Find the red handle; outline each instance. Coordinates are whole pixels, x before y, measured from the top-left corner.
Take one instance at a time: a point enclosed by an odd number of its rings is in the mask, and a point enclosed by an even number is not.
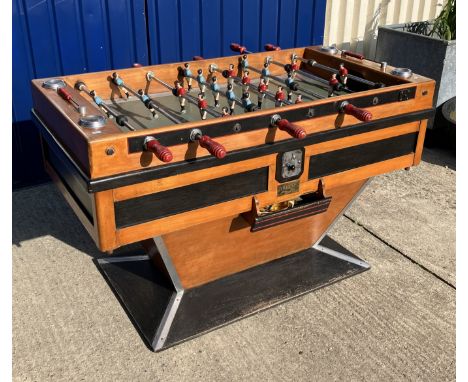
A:
[[[64,88],[59,88],[57,92],[63,99],[69,102],[72,100],[72,95]]]
[[[235,43],[231,43],[230,46],[231,50],[235,51],[236,52],[240,52],[238,53],[242,54],[247,50],[246,47],[242,46],[239,44]]]
[[[162,145],[156,139],[152,139],[146,142],[146,149],[153,152],[157,158],[163,162],[168,162],[172,161],[173,157],[173,155],[171,151],[166,147]]]
[[[302,127],[295,125],[297,124],[291,123],[285,119],[280,119],[276,124],[277,127],[281,130],[286,132],[293,137],[298,139],[302,139],[306,137],[306,132]]]
[[[346,114],[352,115],[353,116],[359,120],[365,122],[372,120],[372,114],[368,111],[367,110],[358,108],[353,105],[348,103],[343,108],[343,112]]]
[[[265,45],[264,48],[267,51],[278,51],[282,49],[278,46],[277,46],[269,43]]]
[[[219,159],[221,159],[225,157],[227,153],[225,148],[220,143],[216,142],[206,135],[204,135],[199,138],[199,145],[209,151],[212,155]]]
[[[143,67],[142,66],[142,64],[141,64],[137,62],[136,62],[131,65],[135,68]]]
[[[350,51],[344,51],[341,53],[345,56],[348,56],[356,58],[361,60],[365,59],[364,55]]]
[[[201,56],[193,56],[193,61],[198,61],[203,60],[205,59]]]

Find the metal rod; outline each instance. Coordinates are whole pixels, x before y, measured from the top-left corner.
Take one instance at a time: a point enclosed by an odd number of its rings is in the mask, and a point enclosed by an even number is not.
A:
[[[174,88],[170,85],[163,81],[152,74],[147,77],[150,80],[154,80],[156,81],[167,88],[172,92]],[[215,117],[219,117],[223,114],[215,110],[212,110],[212,108],[210,105],[207,110],[206,108],[207,113],[208,113]],[[190,103],[195,104],[198,108],[198,102],[195,98],[190,95],[186,93],[184,96]]]
[[[98,106],[101,107],[106,110],[107,113],[113,116],[116,120],[120,119],[120,115],[109,107],[109,106],[102,101],[101,103],[97,103],[95,99],[95,96],[92,95],[91,92],[83,82],[81,82],[77,90],[81,90],[85,92],[89,97],[93,99]],[[125,120],[122,122],[124,126],[126,126],[129,130],[133,131],[137,130],[130,124],[126,121]]]
[[[339,72],[338,70],[325,65],[319,63],[314,60],[310,59],[305,59],[302,57],[296,56],[297,59],[307,64],[330,72],[336,74],[340,73]],[[348,74],[348,78],[362,83],[367,85],[371,87],[376,87],[376,84],[373,82],[357,76],[350,74]],[[302,72],[304,71],[299,71]]]

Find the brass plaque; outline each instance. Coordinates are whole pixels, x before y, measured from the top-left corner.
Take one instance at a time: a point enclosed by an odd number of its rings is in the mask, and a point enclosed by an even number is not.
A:
[[[277,196],[280,196],[289,194],[294,193],[299,191],[299,180],[296,180],[291,182],[285,183],[278,185],[277,190]]]

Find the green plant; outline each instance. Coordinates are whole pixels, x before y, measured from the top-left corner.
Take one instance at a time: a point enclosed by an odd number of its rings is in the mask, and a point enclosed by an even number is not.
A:
[[[431,32],[431,36],[434,34],[438,35],[441,38],[448,40],[452,40],[456,39],[456,0],[448,0],[446,4],[439,15],[434,21],[433,27]]]
[[[438,37],[447,40],[456,40],[456,0],[448,0],[438,17],[432,22],[427,21],[423,22],[418,22],[406,24],[404,29],[409,32],[434,37]]]

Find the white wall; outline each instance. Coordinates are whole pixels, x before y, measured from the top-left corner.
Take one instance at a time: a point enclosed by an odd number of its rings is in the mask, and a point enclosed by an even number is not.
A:
[[[324,45],[336,44],[338,48],[356,51],[371,59],[375,58],[375,50],[378,26],[434,19],[440,12],[446,0],[327,0],[324,39]]]

